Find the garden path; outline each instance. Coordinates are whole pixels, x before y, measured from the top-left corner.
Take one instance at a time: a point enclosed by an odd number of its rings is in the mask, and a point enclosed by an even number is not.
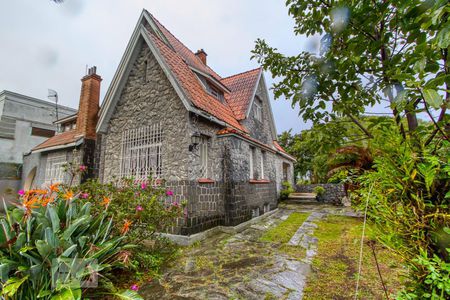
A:
[[[317,249],[317,239],[313,237],[314,230],[317,226],[315,222],[328,215],[355,215],[349,208],[313,204],[309,205],[288,204],[280,207],[277,212],[236,234],[219,234],[193,246],[185,248],[175,264],[165,272],[160,280],[156,280],[141,289],[140,294],[146,299],[281,299],[301,299],[307,276],[310,271],[310,266]],[[264,233],[277,226],[289,217],[294,212],[309,214],[303,224],[293,231],[292,237],[287,243],[279,242],[275,240],[268,242],[260,240]]]

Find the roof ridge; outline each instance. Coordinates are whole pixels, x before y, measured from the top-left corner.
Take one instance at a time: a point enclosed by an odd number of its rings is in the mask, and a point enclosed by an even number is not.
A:
[[[159,26],[163,27],[171,36],[175,39],[184,47],[189,51],[201,62],[200,58],[198,58],[196,54],[187,46],[163,24],[151,13],[147,11],[150,14],[151,18],[159,24]],[[211,67],[207,66],[206,67],[208,68],[219,76]],[[165,35],[164,32],[163,35]]]
[[[222,80],[228,79],[234,77],[248,73],[255,71],[259,69],[260,71],[262,68],[263,67],[259,67],[249,70],[245,71],[232,75],[231,75],[227,77],[222,78]]]

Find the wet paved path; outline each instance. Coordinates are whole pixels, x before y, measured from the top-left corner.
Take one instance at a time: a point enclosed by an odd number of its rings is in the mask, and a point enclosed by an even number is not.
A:
[[[306,282],[306,278],[310,271],[310,265],[317,250],[317,240],[313,235],[317,226],[315,222],[331,214],[344,215],[355,215],[348,208],[319,205],[285,205],[272,215],[252,225],[240,233],[232,235],[223,233],[203,241],[198,245],[186,248],[181,256],[161,279],[143,288],[141,293],[145,299],[286,299],[301,299]],[[288,217],[293,212],[304,212],[309,213],[308,217],[295,233],[287,244],[261,242],[260,237],[268,230],[276,226]]]

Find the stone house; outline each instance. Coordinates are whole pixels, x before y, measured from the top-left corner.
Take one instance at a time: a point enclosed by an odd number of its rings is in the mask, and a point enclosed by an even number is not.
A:
[[[187,235],[220,225],[233,226],[276,208],[282,181],[293,182],[293,158],[278,145],[276,131],[267,88],[261,67],[227,77],[220,77],[207,63],[207,54],[203,49],[193,53],[145,9],[141,15],[98,113],[94,165],[85,161],[103,183],[131,177],[138,181],[146,181],[150,178],[157,183],[163,181],[167,189],[173,190],[173,196],[168,197],[167,201],[188,201],[186,217],[179,221],[173,233]],[[78,116],[87,114],[80,111],[84,97],[82,92]],[[52,143],[60,143],[56,136]],[[52,154],[47,146],[45,153]],[[66,150],[66,158],[70,157]]]
[[[70,115],[76,112],[76,110],[65,106],[59,105],[57,110],[54,103],[6,90],[0,92],[0,199],[4,197],[8,201],[16,199],[17,193],[21,185],[21,173],[23,162],[23,155],[29,152],[32,148],[48,139],[50,137],[55,135],[57,127],[54,123],[56,119],[57,111],[60,116],[65,117]]]

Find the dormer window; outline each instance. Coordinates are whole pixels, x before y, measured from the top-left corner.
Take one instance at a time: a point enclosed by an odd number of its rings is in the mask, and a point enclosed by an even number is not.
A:
[[[224,92],[218,83],[214,82],[214,79],[208,78],[203,75],[196,72],[194,72],[207,92],[209,94],[218,100],[223,103],[224,101]]]
[[[219,90],[210,84],[208,82],[207,87],[207,89],[210,94],[217,99],[222,102],[223,102],[224,96],[223,92]]]
[[[254,118],[259,121],[262,122],[262,102],[257,96],[254,101]]]

